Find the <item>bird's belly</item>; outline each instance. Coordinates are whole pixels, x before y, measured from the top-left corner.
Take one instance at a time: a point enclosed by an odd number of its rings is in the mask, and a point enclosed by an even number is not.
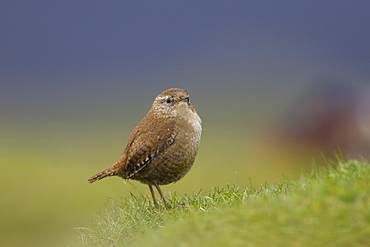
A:
[[[150,161],[146,167],[145,167],[131,178],[132,179],[137,180],[145,184],[151,184],[156,183],[159,185],[163,185],[178,181],[180,179],[189,171],[193,164],[197,153],[200,140],[200,135],[192,133],[187,135],[178,136],[172,146],[163,152],[162,154],[155,157]]]

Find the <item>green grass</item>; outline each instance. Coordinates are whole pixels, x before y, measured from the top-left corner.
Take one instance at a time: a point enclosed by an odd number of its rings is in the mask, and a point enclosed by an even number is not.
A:
[[[208,192],[201,191],[190,195],[169,194],[168,198],[173,204],[185,202],[185,206],[177,206],[170,210],[154,207],[149,196],[138,197],[134,196],[122,200],[110,199],[109,204],[93,221],[89,226],[76,228],[78,234],[70,240],[69,246],[235,246],[370,246],[370,167],[367,163],[354,160],[346,161],[339,160],[323,168],[314,168],[310,174],[303,175],[296,181],[285,180],[272,186],[264,185],[258,188],[239,188],[235,186],[217,187]]]

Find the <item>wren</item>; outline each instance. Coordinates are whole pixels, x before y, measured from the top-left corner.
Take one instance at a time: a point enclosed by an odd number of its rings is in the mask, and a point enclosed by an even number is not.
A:
[[[87,180],[91,183],[109,176],[118,176],[124,179],[129,179],[136,180],[148,185],[153,199],[154,205],[159,205],[155,197],[153,186],[157,189],[166,207],[171,209],[171,205],[161,190],[159,186],[169,184],[177,181],[186,175],[191,168],[193,164],[198,151],[202,131],[201,120],[195,109],[194,105],[190,102],[188,92],[182,89],[176,88],[171,88],[160,93],[155,99],[150,110],[134,129],[131,134],[123,153],[118,161],[114,163],[112,167],[97,174]]]

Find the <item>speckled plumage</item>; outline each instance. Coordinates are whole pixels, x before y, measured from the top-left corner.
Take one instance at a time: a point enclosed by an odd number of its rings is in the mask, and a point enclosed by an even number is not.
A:
[[[148,184],[153,197],[154,203],[158,205],[153,192],[152,185],[156,186],[167,208],[171,206],[160,190],[159,185],[163,185],[178,181],[189,171],[193,164],[198,150],[202,130],[200,118],[196,112],[194,105],[189,100],[189,95],[185,90],[176,88],[171,88],[158,95],[155,99],[150,110],[135,128],[131,134],[125,149],[121,157],[112,167],[97,174],[88,180],[91,183],[108,176],[118,176],[124,179],[130,179],[137,180],[145,184]]]

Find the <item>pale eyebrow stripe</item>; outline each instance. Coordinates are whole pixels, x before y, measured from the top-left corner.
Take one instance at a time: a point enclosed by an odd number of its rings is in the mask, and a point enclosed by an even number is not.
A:
[[[156,99],[161,100],[167,99],[169,97],[165,96],[159,96],[157,97],[156,98]]]

